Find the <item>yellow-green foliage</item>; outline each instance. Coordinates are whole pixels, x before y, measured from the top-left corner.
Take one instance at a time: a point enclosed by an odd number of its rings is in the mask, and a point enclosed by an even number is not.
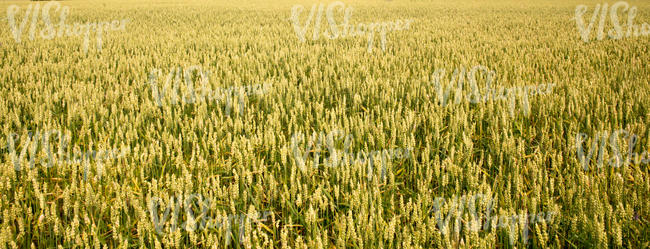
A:
[[[234,231],[229,247],[262,248],[500,248],[505,247],[566,248],[647,248],[650,235],[650,186],[648,164],[631,164],[618,168],[606,166],[585,171],[576,154],[575,134],[625,129],[640,136],[637,152],[650,151],[649,36],[583,41],[573,20],[577,4],[588,5],[587,22],[599,1],[563,0],[537,1],[501,0],[479,1],[374,0],[342,2],[354,9],[351,24],[413,19],[409,30],[388,33],[385,52],[380,49],[378,37],[372,54],[368,52],[366,38],[311,39],[311,28],[304,43],[299,41],[290,19],[292,5],[303,4],[302,23],[315,2],[246,0],[234,1],[139,1],[113,0],[105,1],[62,1],[61,5],[70,7],[67,24],[129,19],[124,30],[104,33],[101,52],[92,42],[85,53],[80,36],[28,40],[29,21],[20,44],[14,40],[5,13],[10,5],[18,4],[22,21],[28,1],[2,1],[0,7],[4,21],[0,22],[0,144],[6,145],[8,134],[18,133],[21,145],[28,132],[59,130],[70,136],[70,152],[130,147],[128,155],[104,162],[101,178],[92,166],[85,181],[83,164],[62,164],[47,168],[39,163],[48,156],[39,147],[33,169],[25,158],[20,171],[16,171],[7,148],[0,150],[0,248],[176,248],[225,247],[227,228],[156,233],[150,212],[150,200],[160,198],[163,210],[171,196],[198,194],[211,201],[209,215],[213,218],[273,212],[265,222],[248,223],[241,240]],[[264,94],[246,97],[244,112],[226,115],[224,102],[210,102],[157,106],[147,77],[153,69],[187,68],[194,64],[211,71],[211,89],[267,83],[273,86]],[[511,101],[496,101],[440,106],[431,76],[438,69],[470,68],[479,64],[497,72],[493,85],[508,87],[555,83],[552,93],[529,99],[530,112],[511,111]],[[294,133],[328,132],[339,129],[352,136],[351,152],[412,148],[410,158],[388,160],[386,178],[367,178],[366,165],[317,166],[301,172],[294,160],[290,140]],[[505,229],[440,233],[432,210],[435,198],[477,194],[495,196],[498,216],[555,212],[552,222],[531,224],[527,245],[520,238],[521,225],[514,234]],[[650,22],[650,1],[628,1],[638,8],[636,23]],[[462,225],[471,218],[465,212]],[[327,27],[323,16],[322,31]]]

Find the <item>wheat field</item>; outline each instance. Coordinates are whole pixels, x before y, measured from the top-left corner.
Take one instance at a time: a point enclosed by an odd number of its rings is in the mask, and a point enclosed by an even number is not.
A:
[[[0,61],[0,248],[646,248],[650,247],[650,64],[650,1],[632,0],[626,2],[581,0],[520,1],[516,0],[357,0],[333,1],[271,0],[210,1],[204,0],[75,0],[55,2],[1,1]]]

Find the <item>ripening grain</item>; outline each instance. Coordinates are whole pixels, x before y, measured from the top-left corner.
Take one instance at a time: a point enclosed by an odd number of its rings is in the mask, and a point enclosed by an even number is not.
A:
[[[64,23],[68,25],[118,21],[115,30],[103,31],[99,46],[96,29],[89,28],[87,48],[84,33],[41,38],[40,33],[46,26],[42,17],[35,18],[34,39],[30,39],[33,15],[24,20],[30,1],[1,1],[0,44],[0,146],[0,190],[0,248],[454,248],[647,248],[650,235],[650,172],[642,159],[616,167],[593,163],[586,171],[576,150],[576,134],[585,133],[585,154],[602,146],[605,160],[630,153],[627,139],[621,132],[616,140],[594,138],[623,129],[638,136],[633,152],[650,152],[650,54],[649,35],[597,40],[598,19],[586,44],[575,20],[576,6],[585,4],[584,25],[588,25],[598,1],[584,0],[517,1],[513,0],[473,1],[349,0],[335,10],[334,20],[341,26],[346,8],[352,7],[349,24],[367,24],[410,20],[409,28],[376,34],[369,52],[367,36],[326,38],[328,2],[242,0],[238,1],[139,1],[109,0],[105,1],[62,1],[50,14],[55,28],[64,5],[70,8]],[[463,99],[473,91],[461,68],[468,70],[479,65],[494,73],[491,89],[511,89],[554,84],[551,91],[526,98],[507,98],[476,102]],[[157,103],[149,77],[155,69],[162,70],[157,81],[160,90],[167,79],[185,95],[202,86],[224,95],[218,100],[177,101]],[[301,40],[291,19],[294,5],[304,6],[298,18],[303,28],[314,3],[317,12],[321,2],[323,6],[318,39],[313,39],[316,14]],[[628,1],[637,8],[635,23],[650,23],[650,1]],[[15,26],[25,22],[20,43],[16,41],[7,10],[15,11]],[[442,105],[436,82],[450,91],[449,104]],[[485,97],[487,74],[479,74],[474,82]],[[247,94],[233,90],[265,85],[261,94]],[[92,151],[121,151],[128,148],[121,156],[95,156]],[[210,74],[183,73],[194,66]],[[628,17],[621,8],[619,20],[624,23]],[[604,25],[605,35],[612,25],[608,18]],[[464,88],[455,89],[460,77]],[[441,69],[447,73],[435,79]]]

